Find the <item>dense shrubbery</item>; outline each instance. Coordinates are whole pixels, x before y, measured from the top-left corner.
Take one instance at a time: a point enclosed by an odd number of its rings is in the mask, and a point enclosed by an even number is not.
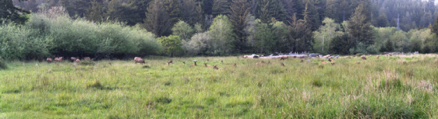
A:
[[[61,56],[89,56],[97,58],[120,57],[131,55],[142,55],[158,54],[162,49],[161,45],[156,40],[152,34],[138,27],[127,27],[120,23],[95,23],[86,21],[82,19],[73,20],[63,13],[62,8],[55,12],[51,11],[37,14],[33,14],[30,18],[29,22],[22,26],[18,26],[11,24],[0,26],[0,52],[3,52],[0,55],[6,59],[18,59],[22,60],[43,59],[52,55]]]
[[[7,65],[6,64],[0,56],[0,70],[5,69],[7,69]]]

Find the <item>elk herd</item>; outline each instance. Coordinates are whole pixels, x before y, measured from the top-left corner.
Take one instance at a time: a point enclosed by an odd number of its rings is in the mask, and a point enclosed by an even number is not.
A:
[[[63,57],[54,57],[52,60],[52,58],[48,58],[45,60],[49,63],[54,62],[59,62],[63,61]],[[140,57],[134,57],[134,63],[137,64],[137,63],[144,64],[146,63],[145,60]],[[328,57],[328,62],[324,61],[326,60],[322,60],[321,64],[331,63],[329,64],[335,65],[335,61],[333,59],[329,58]],[[78,57],[71,57],[70,60],[72,62],[77,62],[75,63],[81,62],[81,59]],[[204,66],[207,67],[214,67],[212,68],[218,70],[220,69],[216,66],[218,65],[209,65],[206,63],[204,63]],[[266,63],[265,61],[260,61],[261,62],[257,62],[255,65],[271,64],[271,60]],[[279,61],[287,60],[288,58],[287,56],[283,56],[279,58],[281,60]],[[89,57],[83,57],[82,61],[83,60],[91,60],[91,58]],[[171,65],[173,64],[173,60],[169,60],[171,61],[167,62],[167,65]],[[191,66],[198,66],[197,63],[196,59]],[[362,61],[363,60],[367,60],[368,59],[364,56],[361,56]],[[281,62],[279,64],[284,67],[285,67],[285,63]],[[237,67],[237,63],[233,63],[231,64],[235,67]],[[305,60],[301,59],[300,63],[304,63],[304,61]],[[243,58],[247,58],[248,56],[244,55]],[[379,59],[379,57],[377,54],[376,59]],[[184,65],[187,63],[183,62],[181,63]],[[223,60],[221,60],[221,63],[224,64]],[[347,57],[350,59],[351,59],[351,57]],[[360,62],[356,63],[359,64],[360,64]],[[209,61],[207,58],[207,62]],[[311,61],[309,60],[308,60],[309,62]]]

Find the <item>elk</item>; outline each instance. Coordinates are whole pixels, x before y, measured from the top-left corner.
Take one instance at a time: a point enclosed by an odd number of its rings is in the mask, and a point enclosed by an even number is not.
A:
[[[135,64],[140,63],[145,64],[145,62],[142,58],[138,57],[136,57],[134,58]],[[84,59],[85,59],[85,58],[84,57]]]
[[[182,62],[183,66],[185,63],[186,62]]]
[[[223,64],[223,60],[221,60],[222,65]]]
[[[76,59],[75,62],[78,62],[76,63],[80,62],[80,59]]]
[[[301,59],[300,63],[304,63],[303,59],[302,61]]]
[[[63,59],[63,57],[55,57],[54,61],[59,62],[61,62]]]
[[[167,62],[167,65],[173,64],[173,63],[172,59],[171,61]]]
[[[84,60],[90,60],[92,58],[88,57],[84,57]],[[140,57],[140,59],[141,59],[141,58]]]
[[[234,63],[234,67],[237,67],[236,63]]]
[[[376,59],[379,59],[379,55],[378,56],[377,54]]]
[[[197,61],[194,61],[194,62],[193,66],[197,66]]]
[[[262,61],[257,63],[256,64],[256,65],[260,65],[266,62]]]
[[[212,68],[218,70],[219,68],[218,69],[217,65],[216,65]]]
[[[51,63],[52,62],[52,58],[48,58],[45,60],[49,63]]]
[[[289,58],[287,56],[283,56],[279,59],[281,60],[285,60]]]
[[[281,63],[281,66],[285,67],[284,63]]]
[[[329,58],[328,61],[331,62],[333,61]]]
[[[249,57],[246,55],[244,55],[243,58],[245,58],[245,59]]]
[[[324,64],[327,62],[323,61],[321,62]]]
[[[367,60],[365,56],[360,57],[364,60]]]
[[[77,58],[76,57],[72,57],[70,58],[71,62],[77,61],[76,60]]]
[[[207,67],[208,67],[207,63],[204,63],[204,66]]]

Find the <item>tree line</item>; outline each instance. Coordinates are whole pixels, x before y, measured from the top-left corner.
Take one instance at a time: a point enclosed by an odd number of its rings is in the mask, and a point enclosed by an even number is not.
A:
[[[154,35],[169,55],[227,55],[237,53],[262,53],[269,54],[275,52],[300,52],[307,51],[323,53],[349,54],[362,53],[376,53],[390,51],[410,51],[414,49],[423,52],[435,52],[435,46],[425,45],[435,41],[432,25],[438,13],[434,1],[410,0],[29,0],[25,1],[13,0],[5,0],[16,5],[18,11],[10,15],[2,15],[3,21],[22,21],[27,17],[18,12],[31,11],[35,13],[46,11],[54,6],[63,6],[71,19],[87,20],[94,23],[122,23],[127,26],[134,26],[145,29]],[[413,32],[429,32],[422,29],[432,29],[427,36],[427,39],[411,38]],[[390,35],[397,38],[382,36],[383,29],[392,29]]]

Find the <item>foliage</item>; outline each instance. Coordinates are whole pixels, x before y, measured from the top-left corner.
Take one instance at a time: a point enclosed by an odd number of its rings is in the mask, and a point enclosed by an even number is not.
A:
[[[348,32],[356,42],[361,42],[368,46],[374,44],[372,29],[370,19],[370,13],[367,9],[365,3],[361,3],[355,10],[355,12],[348,23]]]
[[[317,52],[324,53],[328,52],[328,50],[330,46],[331,40],[335,37],[343,35],[344,33],[345,32],[341,31],[341,26],[334,21],[333,19],[329,18],[325,18],[323,22],[324,25],[319,28],[318,30],[313,32],[313,38],[315,39],[315,43],[313,45],[314,48]],[[324,41],[324,46],[323,44]]]
[[[24,24],[27,19],[28,19],[25,14],[29,14],[30,12],[26,10],[19,8],[18,8],[13,4],[13,0],[1,0],[0,3],[0,25],[4,23],[5,22],[14,22],[20,24]],[[26,1],[28,0],[19,0],[19,2]]]
[[[186,41],[190,40],[190,39],[193,35],[195,32],[191,26],[183,21],[178,21],[180,22],[176,23],[172,29],[173,36],[174,35],[179,36],[181,40],[185,40]]]
[[[235,35],[233,32],[233,27],[227,16],[223,15],[219,15],[219,16],[215,18],[212,24],[209,29],[209,34],[211,38],[211,42],[208,43],[208,48],[207,54],[214,55],[225,55],[229,53],[233,52],[234,46],[232,45],[236,42],[234,37]]]
[[[254,45],[255,45],[254,47],[258,50],[255,50],[261,53],[272,53],[270,52],[274,49],[276,42],[275,44],[274,37],[272,31],[272,30],[267,23],[264,23],[259,20],[256,21],[258,22],[257,24],[255,36],[256,41]]]
[[[355,43],[351,38],[349,35],[345,34],[343,35],[334,37],[331,41],[330,43],[329,52],[333,54],[344,54],[342,55],[350,54],[350,49],[354,47],[355,47]]]
[[[8,67],[2,57],[0,57],[0,70],[7,69],[8,69]]]
[[[158,38],[158,39],[163,47],[165,47],[165,49],[166,53],[170,54],[171,57],[175,56],[173,55],[179,53],[182,51],[182,47],[180,46],[182,46],[181,39],[180,41],[179,36],[171,35],[170,36],[164,37],[162,37]]]
[[[82,19],[73,20],[64,14],[57,14],[63,12],[50,11],[39,14],[33,14],[28,22],[23,26],[18,26],[11,24],[0,26],[0,34],[2,34],[0,38],[1,56],[8,60],[20,59],[21,60],[29,60],[36,59],[41,60],[54,55],[60,56],[61,55],[66,57],[71,56],[86,56],[99,58],[118,57],[123,57],[129,55],[145,55],[156,54],[161,51],[161,45],[157,42],[152,34],[138,27],[128,27],[118,23],[95,23],[86,21]]]
[[[198,33],[193,36],[190,41],[182,41],[183,45],[183,47],[186,51],[186,54],[191,56],[201,54],[205,54],[208,48],[208,43],[211,42],[211,39],[208,32],[204,32],[206,33]]]

